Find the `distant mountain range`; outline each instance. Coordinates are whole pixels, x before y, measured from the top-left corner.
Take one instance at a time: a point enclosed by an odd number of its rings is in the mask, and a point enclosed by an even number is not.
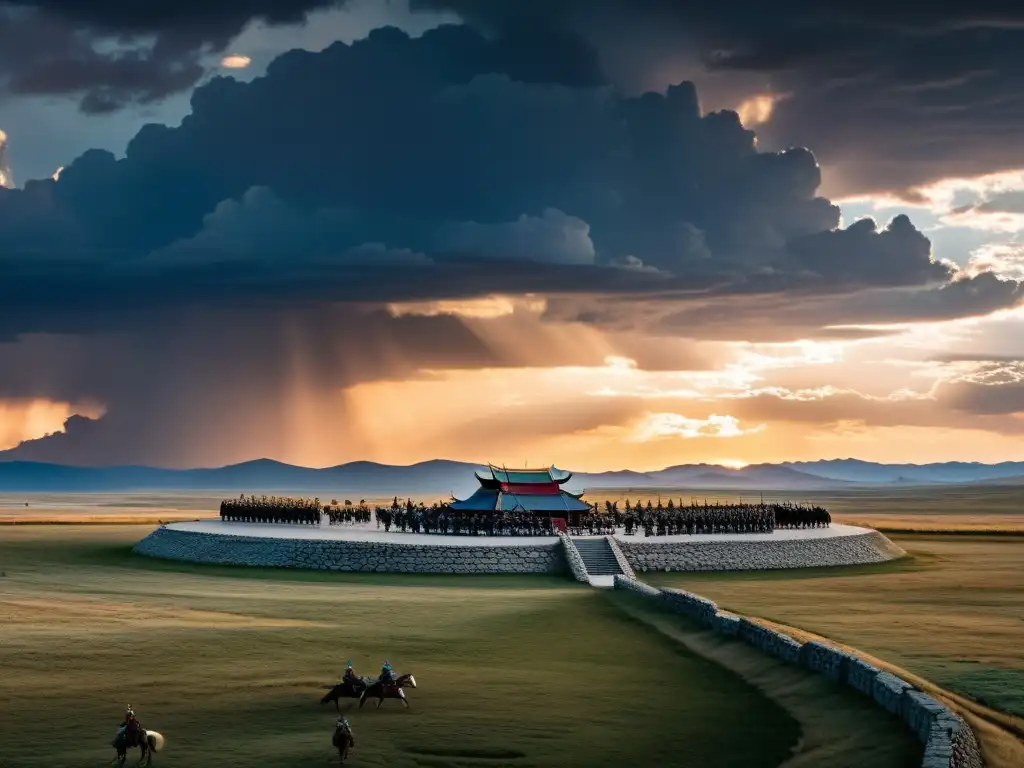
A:
[[[289,491],[328,492],[351,496],[406,494],[468,495],[478,486],[472,474],[484,465],[436,459],[404,467],[360,461],[316,470],[263,459],[218,468],[168,469],[141,466],[79,467],[33,462],[0,462],[0,492],[230,491],[247,492]],[[679,465],[648,473],[629,470],[575,474],[567,487],[577,490],[585,488],[664,488],[742,490],[817,490],[873,486],[991,483],[1024,484],[1024,461],[993,464],[950,462],[927,464],[883,464],[852,459],[750,465],[738,470],[710,464]]]

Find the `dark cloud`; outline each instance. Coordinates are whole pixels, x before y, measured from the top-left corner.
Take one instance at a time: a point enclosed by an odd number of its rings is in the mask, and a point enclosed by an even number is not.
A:
[[[542,0],[511,3],[494,0],[413,0],[413,7],[452,10],[485,29],[563,29],[581,34],[598,48],[613,79],[629,78],[646,86],[664,85],[670,73],[683,73],[719,91],[734,105],[754,92],[768,92],[787,97],[776,105],[771,121],[761,128],[761,138],[768,146],[811,145],[829,170],[829,189],[833,194],[905,188],[948,175],[973,175],[1017,166],[1020,153],[1018,127],[1024,117],[1024,100],[1016,86],[1024,72],[1024,7],[1004,0],[899,7],[877,0],[852,4],[823,4],[806,0],[784,0],[768,6],[748,0],[723,4],[669,2],[665,0]]]
[[[878,326],[940,321],[968,317],[978,317],[1024,304],[1024,284],[983,273],[973,277],[961,276],[948,283],[925,288],[886,288],[852,291],[825,296],[806,290],[764,292],[760,294],[737,291],[712,297],[665,295],[638,300],[626,297],[616,301],[596,300],[589,297],[562,297],[549,301],[546,314],[552,322],[584,322],[612,330],[701,339],[776,342],[797,338],[846,339],[893,335],[895,329]]]
[[[336,44],[319,54],[293,50],[270,64],[267,76],[247,84],[221,77],[198,89],[181,127],[144,126],[120,160],[103,151],[88,151],[65,168],[58,181],[35,182],[0,195],[0,239],[10,276],[0,289],[6,302],[0,329],[12,332],[64,330],[74,323],[43,321],[48,306],[54,318],[92,309],[91,323],[106,313],[211,300],[396,300],[506,292],[774,292],[798,289],[827,293],[860,287],[921,285],[948,277],[947,268],[930,262],[928,241],[903,217],[879,232],[863,221],[838,231],[839,209],[816,194],[821,172],[810,151],[760,152],[732,112],[701,114],[692,84],[632,98],[607,87],[569,87],[556,61],[550,79],[517,74],[536,51],[514,49],[465,27],[447,26],[413,39],[396,29],[381,29],[353,45]],[[381,280],[373,268],[410,266]]]
[[[598,65],[570,46],[535,50],[511,41],[523,28],[488,38],[466,26],[446,26],[414,39],[385,28],[352,45],[335,44],[321,53],[293,51],[272,62],[266,76],[246,84],[219,77],[193,93],[192,110],[179,127],[145,125],[120,159],[95,149],[69,163],[59,178],[0,192],[0,342],[0,397],[99,402],[107,411],[99,424],[72,423],[91,451],[78,454],[75,440],[51,441],[65,461],[203,463],[288,453],[297,419],[328,445],[347,416],[338,391],[361,381],[414,376],[423,368],[556,363],[581,358],[575,353],[510,354],[452,315],[392,317],[379,308],[386,303],[474,298],[496,293],[554,295],[548,318],[709,339],[741,326],[777,334],[840,323],[933,319],[984,313],[1019,301],[1020,285],[988,275],[950,282],[950,270],[930,260],[927,239],[904,217],[880,228],[863,221],[839,230],[840,209],[818,194],[822,171],[808,149],[764,153],[733,112],[703,114],[691,83],[635,97],[603,84]]]
[[[348,0],[221,0],[210,2],[174,2],[132,3],[85,0],[5,0],[0,3],[0,91],[16,95],[69,95],[79,98],[81,111],[95,115],[115,111],[129,104],[148,104],[195,86],[218,57],[251,21],[273,26],[303,24],[313,12],[348,6]],[[495,70],[508,71],[524,81],[556,81],[574,85],[598,85],[606,82],[595,50],[575,34],[553,29],[545,31],[510,29],[500,36],[490,50]]]
[[[269,0],[135,3],[50,0],[6,0],[0,4],[0,88],[16,95],[73,95],[79,97],[82,110],[90,114],[113,111],[129,103],[149,103],[194,86],[205,73],[204,57],[220,53],[248,22],[258,20],[271,24],[291,24],[303,21],[311,11],[344,4],[335,0]]]

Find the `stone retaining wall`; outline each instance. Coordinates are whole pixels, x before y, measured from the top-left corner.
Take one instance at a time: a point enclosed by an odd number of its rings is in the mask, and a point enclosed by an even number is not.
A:
[[[180,560],[198,563],[309,569],[350,572],[456,573],[460,574],[515,573],[566,573],[567,567],[561,544],[521,546],[468,546],[412,545],[355,541],[302,539],[275,539],[182,531],[162,527],[152,532],[133,548],[136,553],[159,558]]]
[[[579,551],[566,533],[560,531],[558,534],[563,552],[570,571],[575,579],[580,582],[589,584],[588,573]]]
[[[629,578],[635,578],[635,573],[632,567],[624,553],[620,545],[614,536],[605,536],[610,548],[613,553],[623,575]]]
[[[900,717],[925,746],[922,768],[982,768],[981,754],[974,734],[964,720],[941,702],[904,681],[836,648],[814,641],[801,644],[789,636],[744,618],[721,612],[713,602],[697,595],[679,590],[660,590],[629,577],[615,576],[615,588],[629,591],[661,603],[669,609],[687,616],[699,624],[720,634],[735,636],[764,652],[824,676],[840,685],[846,685],[871,698],[880,706]]]
[[[862,534],[820,538],[764,540],[756,541],[730,540],[728,534],[723,534],[721,540],[663,542],[618,540],[619,546],[634,571],[695,571],[750,570],[849,565],[884,562],[906,554],[878,531],[867,531]]]

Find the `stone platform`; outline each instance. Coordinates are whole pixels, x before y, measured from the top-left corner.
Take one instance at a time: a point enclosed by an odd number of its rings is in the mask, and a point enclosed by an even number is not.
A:
[[[136,553],[159,558],[211,564],[294,568],[351,572],[458,573],[568,573],[569,569],[559,537],[456,536],[385,532],[372,525],[319,526],[235,523],[209,519],[164,525],[146,536],[133,548]],[[882,534],[871,529],[835,524],[828,528],[781,530],[765,534],[720,534],[654,537],[614,535],[633,570],[739,570],[849,565],[882,562],[905,554]]]
[[[797,529],[781,529],[765,534],[720,534],[683,536],[645,537],[615,535],[619,545],[634,571],[709,571],[774,569],[839,566],[885,562],[905,555],[904,551],[879,532],[869,528],[834,523],[825,528]]]

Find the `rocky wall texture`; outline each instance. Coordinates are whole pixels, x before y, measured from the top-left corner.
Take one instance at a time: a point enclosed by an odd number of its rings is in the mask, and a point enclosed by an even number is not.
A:
[[[711,541],[704,540],[667,542],[619,539],[619,546],[635,572],[656,571],[706,571],[775,569],[850,565],[883,562],[905,555],[902,550],[877,531],[868,531],[862,534],[822,538],[763,540],[757,541],[730,540],[728,534],[723,534],[721,540]]]
[[[444,573],[463,574],[525,573],[564,573],[568,570],[561,544],[518,546],[465,546],[419,545],[332,540],[296,539],[275,539],[182,531],[163,527],[152,532],[134,547],[135,553],[158,558],[210,564],[274,567],[354,572]]]
[[[571,573],[576,580],[580,582],[589,584],[588,573],[581,555],[569,536],[563,532],[559,532],[560,545],[563,551],[565,559]]]
[[[922,768],[983,768],[981,753],[974,734],[964,720],[943,703],[890,673],[881,671],[853,655],[819,642],[800,643],[789,636],[745,618],[721,612],[713,602],[697,595],[679,590],[661,590],[626,576],[615,576],[615,588],[629,591],[660,603],[670,610],[682,614],[718,634],[736,637],[766,653],[823,676],[840,685],[845,685],[872,699],[879,706],[898,716],[925,746]]]
[[[617,540],[614,536],[605,536],[610,548],[614,555],[622,573],[629,578],[635,578],[635,574],[633,569]]]

